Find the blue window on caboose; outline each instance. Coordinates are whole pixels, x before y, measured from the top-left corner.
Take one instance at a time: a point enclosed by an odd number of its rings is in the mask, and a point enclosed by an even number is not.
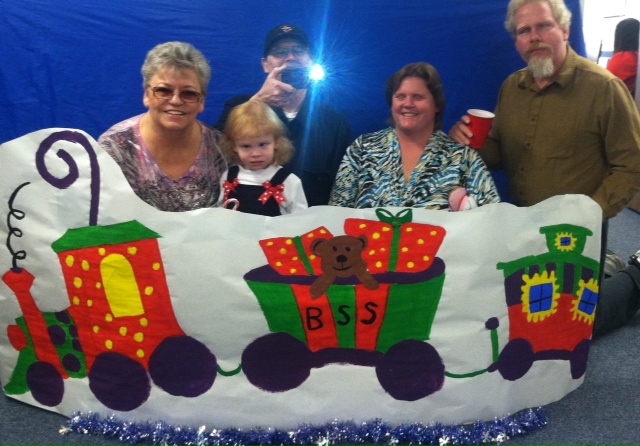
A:
[[[554,291],[554,287],[552,283],[544,283],[542,284],[533,285],[530,290],[530,301],[529,299],[530,310],[531,314],[546,311],[552,310]]]
[[[572,246],[574,240],[573,237],[570,236],[560,237],[560,246],[563,247],[568,247]]]
[[[593,315],[595,310],[599,295],[599,294],[588,288],[585,288],[582,294],[578,309],[582,312],[588,315]]]

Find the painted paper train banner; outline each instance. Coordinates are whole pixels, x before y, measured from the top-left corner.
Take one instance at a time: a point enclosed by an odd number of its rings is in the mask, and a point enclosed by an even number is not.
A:
[[[462,423],[491,419],[557,400],[578,387],[584,379],[598,293],[600,209],[584,196],[560,196],[525,210],[508,204],[491,205],[461,213],[395,208],[361,210],[319,207],[288,216],[269,218],[222,209],[206,209],[182,213],[160,212],[141,201],[131,190],[116,164],[86,132],[49,128],[0,145],[1,282],[0,287],[0,379],[5,395],[67,416],[77,411],[119,415],[133,421],[161,420],[180,425],[228,427],[286,427],[334,420]]]

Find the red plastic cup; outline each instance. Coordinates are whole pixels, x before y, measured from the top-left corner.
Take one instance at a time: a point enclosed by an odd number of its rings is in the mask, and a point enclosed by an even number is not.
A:
[[[495,117],[494,113],[485,110],[477,109],[469,109],[467,112],[470,119],[469,128],[473,134],[470,140],[469,147],[476,149],[481,149],[484,145],[492,124],[493,118]]]

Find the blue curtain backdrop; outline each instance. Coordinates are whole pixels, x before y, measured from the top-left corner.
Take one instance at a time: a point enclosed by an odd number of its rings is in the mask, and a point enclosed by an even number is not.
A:
[[[507,75],[524,66],[503,26],[508,0],[326,0],[276,0],[260,1],[238,0],[193,0],[189,2],[162,0],[0,0],[0,143],[43,128],[66,127],[83,129],[96,138],[115,122],[143,112],[140,68],[147,51],[158,43],[174,40],[188,41],[203,52],[212,65],[213,75],[205,111],[200,118],[207,123],[215,123],[225,101],[236,94],[256,92],[264,78],[260,63],[265,33],[280,23],[293,23],[305,29],[316,44],[320,61],[326,66],[328,76],[317,92],[322,99],[344,113],[353,126],[353,137],[385,127],[389,111],[384,98],[385,81],[396,71],[409,62],[424,61],[432,63],[442,74],[448,103],[445,119],[446,132],[467,108],[493,109],[500,85]],[[571,43],[580,54],[585,54],[579,0],[567,0],[574,14]]]

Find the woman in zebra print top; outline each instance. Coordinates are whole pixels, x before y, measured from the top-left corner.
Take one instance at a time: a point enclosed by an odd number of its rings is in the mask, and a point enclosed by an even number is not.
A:
[[[402,207],[418,207],[430,209],[449,209],[449,195],[457,189],[465,188],[470,199],[478,205],[499,202],[500,198],[492,177],[482,160],[473,149],[460,145],[451,139],[441,130],[446,103],[442,84],[437,70],[428,63],[414,63],[404,67],[388,80],[386,88],[386,97],[391,109],[391,128],[359,136],[347,150],[337,174],[330,199],[329,205],[357,208],[365,208],[395,206]]]

